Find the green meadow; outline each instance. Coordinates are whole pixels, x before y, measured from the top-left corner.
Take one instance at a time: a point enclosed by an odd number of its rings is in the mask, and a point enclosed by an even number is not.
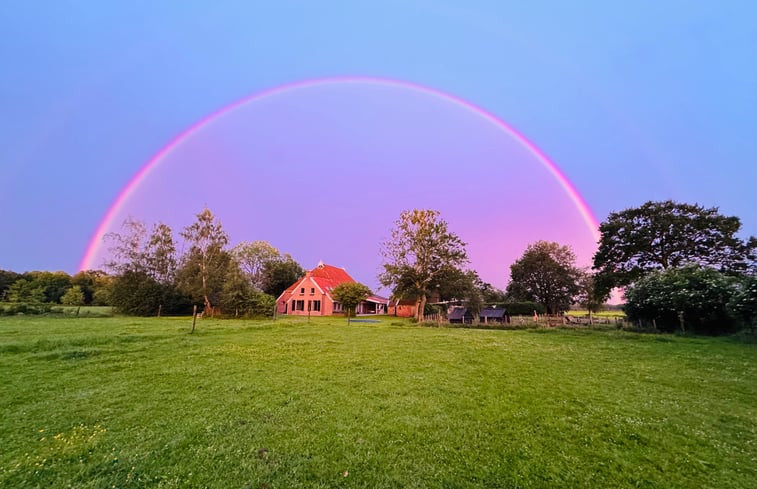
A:
[[[748,488],[757,482],[757,346],[729,339],[648,335],[616,331],[545,329],[506,331],[420,327],[392,318],[347,326],[344,319],[257,321],[200,319],[196,333],[190,335],[191,319],[0,317],[0,487],[161,488],[425,487],[635,487]]]

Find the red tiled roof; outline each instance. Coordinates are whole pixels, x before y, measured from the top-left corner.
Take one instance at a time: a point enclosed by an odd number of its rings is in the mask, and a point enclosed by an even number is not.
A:
[[[311,269],[310,276],[322,290],[330,296],[333,289],[343,283],[351,283],[355,281],[344,269],[324,264],[320,264],[312,270]]]
[[[299,279],[284,291],[279,298],[289,295],[295,291],[297,287],[303,280],[309,276],[323,292],[330,296],[333,289],[342,283],[351,282],[356,282],[344,269],[320,263],[315,268],[307,273],[306,276]]]

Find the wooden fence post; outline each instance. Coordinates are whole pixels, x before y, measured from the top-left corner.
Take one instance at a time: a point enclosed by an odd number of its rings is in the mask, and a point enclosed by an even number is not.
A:
[[[194,333],[195,329],[196,320],[197,316],[197,307],[196,303],[193,307],[193,315],[192,328],[190,334]]]

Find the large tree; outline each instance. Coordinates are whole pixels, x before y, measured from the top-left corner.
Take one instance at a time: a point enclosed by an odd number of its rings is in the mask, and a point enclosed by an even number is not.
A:
[[[264,284],[264,272],[269,263],[276,262],[280,262],[284,260],[279,250],[266,241],[259,240],[250,242],[241,242],[232,249],[232,254],[253,287],[262,291]]]
[[[467,262],[465,243],[456,235],[448,230],[447,222],[440,217],[439,211],[414,209],[402,212],[391,232],[391,238],[381,244],[381,252],[383,259],[383,272],[378,276],[382,285],[393,288],[393,295],[398,298],[416,299],[416,319],[420,320],[431,288],[440,275],[451,268],[459,268]]]
[[[220,299],[223,283],[229,266],[232,262],[230,254],[224,249],[228,243],[229,239],[221,224],[207,207],[196,215],[196,221],[182,231],[181,235],[189,246],[189,250],[184,257],[181,270],[178,275],[181,289],[192,297],[201,299],[204,304],[204,310],[206,314],[213,315],[213,303]]]
[[[293,259],[289,254],[285,254],[282,260],[268,261],[264,266],[262,271],[261,286],[263,292],[277,298],[285,290],[291,285],[305,275],[305,271],[300,264]]]
[[[571,248],[554,242],[538,241],[528,246],[521,258],[511,265],[511,274],[506,293],[509,299],[517,301],[532,301],[544,305],[549,313],[554,314],[562,312],[568,309],[580,292],[580,282],[583,272],[575,266],[575,256]]]
[[[595,255],[593,268],[598,271],[596,278],[598,286],[607,291],[614,287],[626,286],[651,271],[676,268],[692,264],[716,269],[725,272],[744,272],[748,266],[749,249],[747,243],[742,242],[736,235],[742,225],[737,217],[720,215],[717,208],[705,208],[698,205],[679,203],[668,200],[661,202],[647,202],[639,207],[612,213],[600,226],[601,237],[598,250]]]

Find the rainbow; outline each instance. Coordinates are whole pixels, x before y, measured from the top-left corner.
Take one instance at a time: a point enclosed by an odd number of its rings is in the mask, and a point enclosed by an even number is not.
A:
[[[461,98],[434,88],[410,82],[387,78],[374,77],[350,76],[348,77],[330,77],[304,80],[281,85],[252,94],[229,104],[202,118],[177,135],[145,164],[139,170],[122,189],[113,202],[98,225],[88,244],[79,266],[79,270],[87,270],[95,267],[94,260],[106,232],[111,226],[112,221],[141,183],[166,156],[194,134],[236,109],[253,102],[294,90],[326,84],[343,84],[368,83],[392,86],[409,89],[436,97],[464,108],[487,120],[513,137],[541,163],[557,181],[575,205],[595,239],[599,240],[598,221],[589,207],[576,188],[549,157],[515,128],[487,110]]]

